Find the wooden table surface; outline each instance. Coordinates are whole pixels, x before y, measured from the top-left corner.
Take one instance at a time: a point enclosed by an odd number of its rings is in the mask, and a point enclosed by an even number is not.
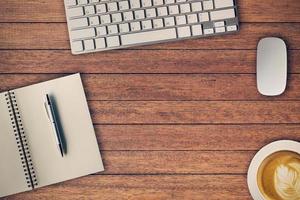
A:
[[[74,73],[81,72],[92,117],[106,170],[102,173],[92,175],[9,197],[4,199],[36,200],[41,199],[151,199],[156,200],[177,199],[244,200],[251,199],[246,185],[246,173],[250,161],[259,148],[271,142],[280,139],[289,139],[300,140],[300,0],[266,0],[262,1],[246,0],[238,0],[241,30],[238,34],[202,39],[198,39],[76,56],[71,55],[68,39],[63,0],[9,0],[0,2],[0,91],[36,83]],[[289,64],[288,87],[284,95],[272,98],[264,97],[257,92],[255,72],[256,46],[259,39],[268,36],[277,36],[283,38],[288,44]]]

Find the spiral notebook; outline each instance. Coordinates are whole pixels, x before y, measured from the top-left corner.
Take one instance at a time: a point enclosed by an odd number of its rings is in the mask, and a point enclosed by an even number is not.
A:
[[[73,75],[10,91],[0,93],[0,193],[0,197],[26,191],[86,175],[98,172],[104,170],[88,107],[80,76],[79,74]],[[45,111],[44,102],[44,94],[47,93],[54,97],[65,145],[66,154],[63,158],[58,151],[53,138],[54,136]]]

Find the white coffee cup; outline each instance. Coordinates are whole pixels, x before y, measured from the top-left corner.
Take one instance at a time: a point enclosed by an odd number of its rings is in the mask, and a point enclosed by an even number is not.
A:
[[[256,200],[266,200],[260,190],[258,184],[258,179],[257,181],[258,176],[259,168],[265,159],[269,156],[277,152],[282,151],[287,151],[294,152],[300,155],[300,143],[295,141],[287,140],[281,140],[269,144],[265,146],[256,153],[256,154],[252,160],[248,170],[247,181],[249,190],[253,199]]]

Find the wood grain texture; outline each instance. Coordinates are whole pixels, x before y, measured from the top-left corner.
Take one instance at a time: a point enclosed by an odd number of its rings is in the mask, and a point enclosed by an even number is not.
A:
[[[69,50],[18,50],[14,51],[6,50],[0,50],[0,73],[72,73],[74,72],[89,73],[145,73],[149,74],[164,73],[186,73],[190,74],[201,73],[232,73],[236,74],[243,73],[256,73],[256,50],[137,50],[115,51],[115,53],[107,52],[74,56],[72,56]],[[288,52],[289,66],[288,73],[300,73],[300,50],[291,50]]]
[[[40,0],[22,0],[24,1],[14,0],[10,0],[0,3],[0,22],[64,22],[66,21],[63,1],[59,0],[46,1]],[[242,22],[300,22],[300,8],[298,0],[288,0],[282,1],[266,0],[262,3],[258,1],[248,0],[238,0],[239,14],[240,18]],[[19,6],[20,1],[23,6]],[[15,15],[11,15],[12,12]],[[267,7],[264,5],[268,5]]]
[[[234,124],[243,124],[247,123],[251,124],[256,123],[260,124],[267,123],[277,124],[278,123],[300,123],[300,101],[291,101],[287,102],[273,101],[93,101],[89,102],[91,113],[94,123],[101,124]]]
[[[287,42],[289,49],[299,49],[300,43],[300,37],[299,33],[300,27],[300,23],[242,23],[240,32],[235,34],[215,37],[198,39],[193,39],[175,42],[171,42],[153,45],[131,48],[132,49],[209,49],[256,49],[257,43],[260,39],[271,35],[283,38]],[[0,23],[0,49],[69,49],[69,41],[66,24],[64,23]],[[118,50],[110,51],[110,55],[117,55]]]
[[[289,139],[300,141],[300,50],[300,0],[279,1],[275,0],[255,1],[251,0],[237,0],[242,30],[237,34],[203,39],[188,40],[84,55],[72,56],[70,51],[63,0],[9,0],[0,2],[0,91],[12,89],[78,72],[84,73],[82,77],[86,93],[106,171],[101,173],[38,189],[34,191],[11,196],[3,199],[11,200],[86,199],[110,199],[180,200],[184,199],[235,200],[251,200],[247,187],[246,174],[249,163],[255,152],[268,143],[282,139]],[[282,96],[271,98],[263,97],[257,93],[255,76],[256,46],[259,39],[269,36],[282,37],[288,43],[289,70],[287,91]]]
[[[102,151],[104,166],[106,170],[100,174],[152,174],[227,174],[247,174],[248,166],[255,152],[244,151],[240,152],[224,151],[219,152],[211,151],[206,152],[204,151]]]
[[[113,101],[118,100],[132,100],[147,101],[152,100],[156,101],[169,100],[186,100],[184,101],[198,100],[269,100],[270,98],[260,95],[257,90],[255,74],[120,74],[84,74],[82,76],[87,95],[87,100],[109,100]],[[0,91],[7,90],[24,86],[55,78],[62,76],[58,74],[45,74],[41,75],[37,74],[13,74],[3,75],[0,75]],[[278,97],[271,98],[273,100],[300,100],[300,74],[290,74],[288,78],[289,85],[286,93]]]
[[[300,125],[293,125],[274,124],[270,125],[175,125],[95,125],[96,133],[99,145],[101,150],[124,151],[132,151],[136,150],[151,151],[179,151],[198,151],[202,150],[207,151],[257,151],[266,144],[279,140],[288,139],[300,141]]]
[[[157,176],[149,175],[100,175],[96,176],[90,176],[69,181],[40,189],[34,191],[13,196],[3,199],[8,200],[34,200],[57,199],[65,200],[70,199],[78,200],[85,199],[102,199],[107,200],[116,199],[120,200],[137,199],[162,200],[170,199],[175,200],[189,199],[196,200],[201,200],[206,199],[209,193],[209,200],[251,200],[246,183],[246,175],[216,175],[212,176],[208,175],[161,175]]]

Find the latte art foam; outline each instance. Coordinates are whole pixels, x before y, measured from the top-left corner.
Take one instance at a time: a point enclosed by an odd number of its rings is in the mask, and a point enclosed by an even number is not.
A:
[[[284,165],[279,165],[275,172],[274,180],[275,186],[276,191],[280,197],[284,200],[300,200],[300,164],[298,163],[291,163],[286,166]]]
[[[257,179],[259,188],[266,200],[300,200],[300,155],[296,153],[288,151],[281,151],[273,154],[266,158],[263,162],[259,168]]]

